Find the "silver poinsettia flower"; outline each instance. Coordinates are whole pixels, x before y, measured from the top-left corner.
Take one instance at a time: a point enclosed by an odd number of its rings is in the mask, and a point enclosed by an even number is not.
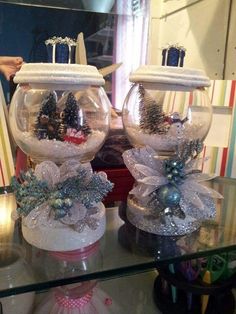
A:
[[[221,194],[207,186],[203,185],[202,183],[215,177],[215,174],[205,174],[198,171],[199,165],[204,161],[200,158],[192,157],[181,159],[181,155],[171,159],[164,159],[160,156],[150,147],[137,149],[135,148],[125,152],[123,155],[124,161],[127,167],[136,181],[134,188],[129,192],[144,205],[145,201],[151,208],[152,204],[157,214],[174,215],[180,218],[184,219],[186,215],[195,219],[200,219],[213,218],[215,211],[214,198],[222,198]]]

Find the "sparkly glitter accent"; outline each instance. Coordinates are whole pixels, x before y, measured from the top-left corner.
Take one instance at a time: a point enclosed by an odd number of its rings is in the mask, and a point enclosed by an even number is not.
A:
[[[195,168],[198,164],[197,157],[202,149],[202,142],[197,140],[187,142],[183,145],[178,147],[175,156],[168,159],[160,158],[152,148],[148,147],[126,151],[123,155],[124,161],[127,167],[136,180],[134,187],[130,192],[128,199],[127,217],[135,226],[145,231],[161,235],[182,235],[196,230],[204,219],[211,219],[215,217],[215,203],[213,198],[223,198],[218,192],[201,184],[200,182],[211,179],[212,175],[202,174],[199,170]]]
[[[55,36],[51,38],[46,40],[45,43],[47,45],[49,45],[64,44],[72,46],[76,46],[76,41],[68,37],[63,38],[61,37],[57,37]]]
[[[184,235],[192,232],[196,230],[201,226],[202,220],[193,219],[190,215],[186,215],[185,219],[180,219],[177,217],[170,217],[166,216],[164,220],[158,217],[153,217],[150,219],[149,213],[150,209],[146,207],[145,209],[136,202],[129,196],[127,206],[127,217],[130,222],[135,226],[140,229],[144,231],[159,235],[170,236]]]
[[[15,178],[13,179],[12,186],[16,194],[16,198],[19,205],[18,210],[18,214],[24,218],[24,225],[30,228],[35,228],[42,225],[54,227],[57,220],[77,231],[82,233],[87,225],[92,230],[96,230],[99,225],[99,220],[93,216],[99,212],[98,205],[106,194],[112,189],[113,184],[107,180],[106,174],[102,172],[97,173],[93,173],[90,165],[87,164],[83,165],[73,160],[69,160],[60,167],[50,161],[46,161],[36,166],[35,172],[31,169],[25,173],[21,173],[21,183]]]
[[[22,219],[22,232],[24,237],[27,242],[41,249],[49,251],[70,251],[74,250],[81,249],[99,240],[103,235],[105,231],[106,221],[105,212],[105,208],[102,203],[96,204],[97,208],[97,214],[89,216],[92,218],[95,218],[97,222],[97,226],[96,230],[93,230],[86,224],[81,232],[74,229],[74,225],[70,225],[64,224],[59,220],[51,219],[45,223],[33,228],[29,228],[25,225],[26,217]]]

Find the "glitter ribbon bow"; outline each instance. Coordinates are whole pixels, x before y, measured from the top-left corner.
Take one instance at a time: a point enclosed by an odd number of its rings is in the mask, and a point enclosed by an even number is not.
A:
[[[93,172],[90,164],[81,164],[74,160],[68,160],[59,167],[51,161],[45,161],[36,166],[35,171],[31,169],[25,173],[21,173],[20,182],[14,177],[12,181],[12,187],[16,195],[17,202],[19,206],[13,216],[13,218],[23,217],[23,223],[29,228],[34,228],[40,225],[44,225],[54,227],[60,222],[71,227],[78,232],[82,232],[86,225],[93,230],[97,229],[98,223],[95,215],[98,211],[98,204],[108,192],[112,190],[113,184],[107,178],[105,172],[93,173]]]
[[[189,218],[196,219],[204,219],[213,218],[215,214],[215,204],[212,198],[222,198],[222,195],[210,188],[201,184],[202,182],[213,179],[216,175],[212,174],[209,175],[202,173],[198,170],[199,166],[204,160],[201,158],[196,158],[201,148],[199,142],[190,142],[184,144],[175,157],[170,159],[162,159],[152,148],[148,147],[137,149],[132,149],[124,152],[123,157],[125,163],[127,167],[136,181],[136,186],[129,192],[143,203],[155,209],[155,214],[161,215],[170,214],[184,220],[187,214]]]

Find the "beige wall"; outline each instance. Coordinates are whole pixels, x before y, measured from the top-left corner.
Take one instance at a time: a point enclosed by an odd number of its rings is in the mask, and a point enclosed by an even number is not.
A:
[[[236,80],[236,0],[232,0],[229,29],[228,36],[228,42],[226,54],[225,74],[225,78],[228,79],[232,79]]]
[[[151,0],[150,19],[149,43],[148,64],[161,64],[161,49],[168,44],[178,43],[184,46],[187,50],[185,61],[185,66],[190,67],[201,68],[205,70],[208,76],[212,79],[236,79],[236,0]],[[224,67],[224,60],[226,60],[225,67]],[[228,45],[226,44],[228,35]],[[230,22],[228,29],[229,16]]]

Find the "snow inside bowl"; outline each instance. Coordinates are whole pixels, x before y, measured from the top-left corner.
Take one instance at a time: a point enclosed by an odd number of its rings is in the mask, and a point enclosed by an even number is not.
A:
[[[15,140],[18,146],[36,163],[48,160],[54,161],[57,164],[61,164],[69,159],[77,160],[81,163],[91,161],[104,142],[109,129],[110,109],[110,103],[102,87],[104,80],[102,76],[94,66],[73,64],[41,63],[29,64],[23,65],[20,71],[16,75],[14,79],[15,83],[19,83],[18,87],[12,99],[10,113],[10,125]]]
[[[210,128],[212,116],[212,110],[209,98],[205,88],[209,86],[210,82],[207,76],[201,70],[171,66],[159,66],[152,65],[141,67],[131,74],[130,79],[133,84],[126,98],[123,108],[123,122],[128,139],[134,147],[143,147],[146,145],[151,147],[161,155],[172,154],[176,147],[187,141],[199,139],[204,140]]]

